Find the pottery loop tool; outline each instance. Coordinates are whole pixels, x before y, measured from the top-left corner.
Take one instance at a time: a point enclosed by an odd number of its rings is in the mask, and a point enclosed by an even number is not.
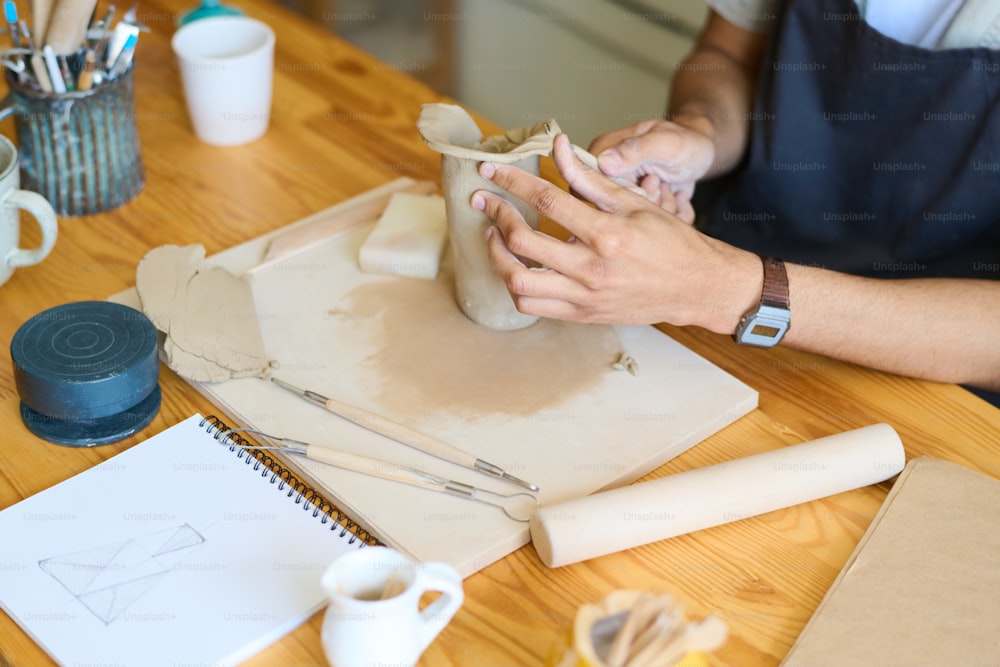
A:
[[[0,64],[18,74],[24,72],[26,68],[25,64],[21,57],[25,55],[29,56],[33,53],[30,49],[22,48],[12,48],[4,51],[0,57]]]
[[[528,523],[537,506],[537,499],[529,493],[500,494],[436,475],[408,466],[345,452],[292,439],[275,436],[249,428],[237,428],[219,432],[214,437],[223,444],[230,446],[239,445],[230,436],[237,433],[246,433],[268,439],[277,444],[270,446],[258,446],[257,449],[282,451],[300,455],[331,466],[458,497],[499,508],[505,515],[515,521]]]
[[[509,482],[533,492],[539,491],[537,486],[512,475],[499,466],[480,459],[450,444],[380,416],[327,397],[312,391],[299,388],[275,377],[270,377],[272,382],[304,399],[320,406],[340,417],[365,428],[423,452],[442,459]]]

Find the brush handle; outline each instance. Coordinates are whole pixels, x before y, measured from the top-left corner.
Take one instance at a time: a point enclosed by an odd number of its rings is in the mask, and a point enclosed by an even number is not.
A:
[[[308,445],[306,449],[306,457],[336,467],[433,491],[443,492],[444,488],[441,484],[428,480],[415,469],[381,460],[362,456],[314,445]]]
[[[31,5],[33,39],[38,48],[43,46],[52,10],[53,0],[32,0]]]
[[[96,7],[97,0],[58,0],[43,39],[36,38],[39,44],[46,44],[51,46],[56,55],[67,56],[74,54],[83,46],[89,21]]]
[[[446,442],[357,407],[329,398],[325,404],[327,410],[351,422],[420,451],[467,468],[476,468],[476,457]]]

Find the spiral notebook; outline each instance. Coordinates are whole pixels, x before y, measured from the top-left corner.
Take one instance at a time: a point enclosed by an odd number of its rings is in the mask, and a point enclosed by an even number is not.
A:
[[[363,547],[368,539],[318,495],[261,451],[249,449],[247,441],[216,437],[228,428],[217,419],[195,415],[94,467],[0,512],[3,553],[0,563],[0,606],[57,662],[64,665],[97,664],[135,666],[196,664],[225,665],[238,664],[302,623],[326,602],[318,581],[327,565],[341,554]]]

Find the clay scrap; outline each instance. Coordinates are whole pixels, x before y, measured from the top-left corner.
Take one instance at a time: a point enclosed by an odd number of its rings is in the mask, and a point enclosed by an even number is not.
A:
[[[142,311],[165,336],[163,350],[167,365],[182,377],[196,382],[218,382],[241,377],[266,377],[271,367],[266,355],[250,285],[247,279],[236,276],[223,268],[207,266],[205,262],[205,248],[200,245],[179,246],[166,245],[154,249],[145,255],[139,263],[136,274],[136,287]]]

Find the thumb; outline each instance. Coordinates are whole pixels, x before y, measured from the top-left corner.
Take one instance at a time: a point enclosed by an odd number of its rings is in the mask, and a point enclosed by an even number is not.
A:
[[[654,152],[653,137],[646,135],[624,139],[616,145],[605,150],[598,155],[598,165],[605,174],[612,176],[626,176],[641,173],[640,167]]]

